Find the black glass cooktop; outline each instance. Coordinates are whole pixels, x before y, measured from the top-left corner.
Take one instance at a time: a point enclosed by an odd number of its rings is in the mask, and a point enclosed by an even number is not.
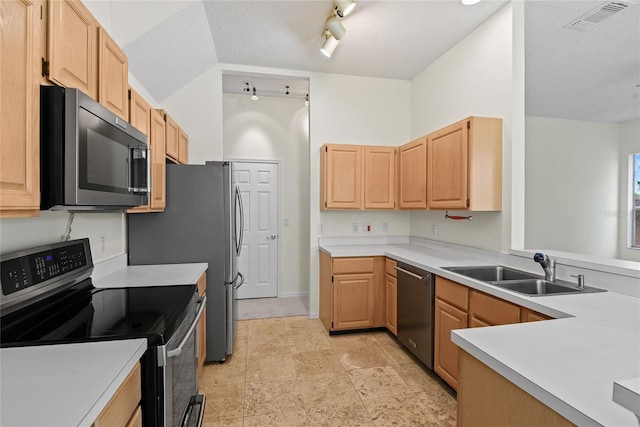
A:
[[[188,308],[194,304],[196,285],[152,287],[97,289],[92,286],[89,278],[82,282],[62,291],[51,297],[2,317],[0,328],[0,346],[4,347],[118,339],[147,338],[150,345],[163,345],[168,341],[190,310]]]

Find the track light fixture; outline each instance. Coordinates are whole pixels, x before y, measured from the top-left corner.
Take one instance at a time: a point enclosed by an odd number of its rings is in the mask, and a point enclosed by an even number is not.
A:
[[[290,88],[287,84],[287,86],[285,86],[286,90],[285,95],[289,95],[290,94],[289,89]]]
[[[337,40],[342,39],[346,33],[346,29],[341,23],[336,14],[334,12],[325,22],[325,27],[333,36]]]
[[[308,92],[305,96],[305,105],[308,106],[309,104],[309,96]]]
[[[327,29],[324,33],[325,41],[320,50],[329,59],[333,53],[339,42]]]
[[[253,93],[251,97],[251,100],[255,101],[259,99],[257,95],[256,94],[256,89],[257,88],[253,87],[253,92],[251,93]]]
[[[335,7],[335,11],[338,16],[342,18],[342,17],[346,16],[352,11],[355,6],[355,1],[353,0],[336,0],[334,1]]]

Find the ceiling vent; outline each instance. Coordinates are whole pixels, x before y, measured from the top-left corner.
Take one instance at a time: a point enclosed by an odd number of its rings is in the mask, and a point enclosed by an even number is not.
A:
[[[598,24],[604,20],[626,9],[628,5],[621,2],[608,2],[588,12],[579,18],[566,25],[565,28],[573,29],[583,31],[588,29]]]

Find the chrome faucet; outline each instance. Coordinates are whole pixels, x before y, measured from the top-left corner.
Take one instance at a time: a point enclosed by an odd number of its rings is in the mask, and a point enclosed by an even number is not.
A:
[[[556,268],[556,263],[555,259],[551,259],[546,255],[541,254],[543,253],[536,253],[534,256],[534,261],[540,264],[543,269],[544,269],[545,273],[545,280],[552,282],[556,281],[555,280]]]

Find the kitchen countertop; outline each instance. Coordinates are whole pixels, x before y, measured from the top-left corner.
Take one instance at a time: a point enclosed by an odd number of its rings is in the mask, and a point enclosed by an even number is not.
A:
[[[637,417],[640,425],[640,377],[614,382],[614,389],[613,400],[620,405],[633,412]]]
[[[471,256],[462,251],[436,249],[408,244],[392,245],[320,245],[320,249],[333,257],[366,256],[386,256],[415,266],[471,287],[556,318],[553,320],[492,327],[463,329],[452,332],[453,342],[530,394],[577,425],[638,426],[638,421],[632,412],[613,402],[613,382],[640,377],[640,299],[612,292],[531,297],[506,290],[444,270],[441,267],[494,264]],[[531,261],[531,272],[541,275],[542,271]],[[499,263],[521,269],[521,266]]]
[[[146,339],[111,341],[43,346],[6,348],[0,349],[0,363],[2,399],[1,404],[0,424],[7,426],[91,426],[148,347]]]
[[[140,265],[126,266],[106,275],[92,281],[93,285],[98,288],[142,287],[155,286],[169,286],[191,284],[195,284],[208,267],[208,263],[185,263],[183,264],[168,264]]]

